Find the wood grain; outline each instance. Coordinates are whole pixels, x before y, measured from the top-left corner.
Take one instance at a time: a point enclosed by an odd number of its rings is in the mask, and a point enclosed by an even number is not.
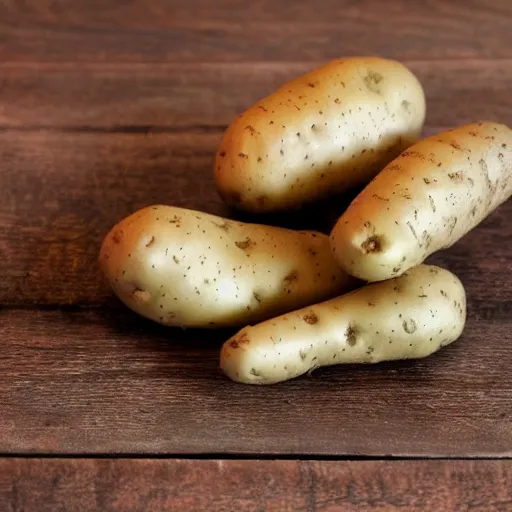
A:
[[[71,2],[64,0],[4,0],[0,5],[0,55],[3,59],[29,62],[74,61],[112,61],[131,62],[163,61],[198,62],[223,61],[314,60],[335,58],[341,55],[380,54],[400,58],[445,58],[512,57],[509,20],[512,16],[511,4],[502,0],[489,0],[485,3],[474,0],[411,2],[404,0],[385,2],[378,0],[323,0],[312,5],[308,0],[291,2],[264,0],[241,4],[235,0],[212,2],[208,0],[191,0],[185,3],[165,0],[153,0],[150,5],[142,0],[112,0],[106,1],[75,0]]]
[[[5,512],[27,511],[50,512],[57,510],[88,512],[158,512],[165,510],[224,512],[235,510],[247,512],[334,512],[338,511],[437,512],[464,511],[509,512],[512,506],[512,461],[399,461],[391,462],[369,461],[335,461],[179,460],[0,459],[0,508]]]
[[[232,333],[227,331],[209,332],[165,328],[140,319],[124,309],[0,310],[0,337],[2,341],[0,383],[0,453],[109,454],[183,454],[350,455],[512,457],[512,391],[510,337],[512,326],[510,307],[501,302],[481,304],[472,300],[466,329],[460,340],[428,359],[366,366],[340,366],[318,370],[311,376],[268,387],[245,386],[228,381],[218,370],[219,346]]]
[[[181,129],[196,127],[221,130],[251,104],[270,93],[286,81],[311,70],[326,61],[312,62],[295,62],[167,64],[115,64],[103,63],[11,64],[3,66],[0,81],[0,129],[16,128],[24,130],[53,129],[80,131],[99,129],[125,131],[164,130],[176,132]],[[432,127],[450,127],[483,119],[499,121],[512,124],[512,106],[509,100],[509,93],[512,88],[512,60],[499,60],[403,61],[419,78],[425,89],[428,101],[427,124]]]

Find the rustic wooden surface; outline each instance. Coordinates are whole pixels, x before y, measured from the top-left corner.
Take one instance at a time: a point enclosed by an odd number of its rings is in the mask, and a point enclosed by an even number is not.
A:
[[[270,510],[511,510],[511,467],[508,461],[417,461],[317,462],[236,460],[220,461],[73,459],[79,455],[95,454],[152,457],[241,455],[283,457],[512,457],[512,202],[505,204],[458,244],[430,259],[458,273],[468,290],[469,312],[467,328],[459,342],[424,361],[322,369],[307,377],[270,388],[246,387],[229,382],[217,370],[218,347],[231,332],[208,333],[165,329],[135,317],[113,298],[98,272],[96,260],[102,236],[118,219],[147,204],[167,203],[238,217],[221,204],[212,186],[212,157],[225,127],[239,112],[283,82],[331,58],[347,55],[376,54],[400,59],[418,75],[427,90],[428,110],[425,134],[484,118],[512,124],[512,4],[506,0],[468,1],[343,0],[299,1],[170,0],[0,0],[0,432],[0,510],[9,510],[77,510],[75,494],[85,503],[79,510],[162,510],[166,505],[205,511],[212,499],[217,509]],[[266,222],[327,230],[350,199],[349,195],[286,218],[265,217]],[[39,460],[12,456],[60,455],[72,458]]]
[[[406,461],[384,462],[377,461],[327,462],[306,461],[166,460],[12,459],[0,461],[0,509],[4,512],[35,510],[39,512],[69,511],[92,512],[159,512],[166,510],[205,512],[284,512],[356,512],[419,512],[460,511],[510,512],[512,506],[512,461]]]

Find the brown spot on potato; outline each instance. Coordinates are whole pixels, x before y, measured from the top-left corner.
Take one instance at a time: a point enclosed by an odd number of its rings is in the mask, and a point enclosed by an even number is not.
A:
[[[235,245],[242,250],[245,250],[252,246],[255,243],[248,237],[244,240],[235,242]]]
[[[246,159],[248,159],[248,155],[242,152],[241,152],[237,155],[240,157]]]
[[[307,84],[308,86],[309,87],[314,88],[317,86],[313,83],[311,82]]]
[[[115,231],[112,236],[112,240],[114,244],[119,244],[122,242],[123,238],[123,232],[121,231]]]
[[[147,243],[146,242],[145,247],[149,247],[154,243],[155,239],[155,238],[156,237],[152,236],[151,237]]]
[[[232,339],[229,344],[232,348],[237,349],[242,345],[249,343],[249,339],[247,333],[243,332],[236,335]]]
[[[378,85],[383,79],[382,75],[372,70],[368,70],[367,75],[363,79],[367,88],[371,91],[377,94],[380,94],[380,88]]]
[[[254,135],[255,131],[256,131],[253,126],[249,125],[247,125],[244,129],[249,131],[251,135]]]
[[[220,157],[224,158],[226,155],[226,151],[220,151],[219,154]]]
[[[448,173],[448,178],[449,176],[450,180],[457,182],[462,182],[464,179],[464,175],[463,171],[459,171],[452,173]]]
[[[348,325],[345,335],[347,342],[350,346],[354,346],[356,344],[357,340],[357,336],[356,331],[353,327],[349,326]]]
[[[252,292],[254,293],[252,294],[254,299],[259,303],[261,303],[261,299],[260,295],[256,292]]]
[[[380,238],[374,235],[368,238],[361,244],[361,248],[364,254],[375,253],[379,252],[382,250]]]
[[[411,102],[410,102],[407,100],[402,100],[401,105],[404,110],[409,113],[410,111]]]
[[[174,215],[173,219],[169,219],[168,222],[168,223],[173,224],[179,224],[181,220],[181,217]]]
[[[258,105],[258,108],[264,111],[264,112],[268,112],[268,109],[266,108],[262,105]]]
[[[415,332],[417,328],[416,323],[413,319],[407,319],[409,320],[405,320],[401,323],[403,328],[406,333],[411,334]]]
[[[317,315],[313,312],[312,311],[303,316],[303,320],[308,324],[313,325],[317,323],[318,323],[318,319]]]
[[[299,275],[297,270],[294,270],[288,274],[284,279],[285,284],[289,285],[296,281],[297,281]]]

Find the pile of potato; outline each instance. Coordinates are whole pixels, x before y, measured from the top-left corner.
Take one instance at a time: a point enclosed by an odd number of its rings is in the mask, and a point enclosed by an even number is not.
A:
[[[366,185],[338,220],[329,237],[322,233],[243,223],[192,210],[160,205],[147,207],[122,220],[107,234],[100,252],[101,267],[118,297],[135,312],[164,325],[201,328],[244,327],[221,348],[220,367],[233,380],[246,383],[269,384],[292,378],[322,366],[344,363],[374,363],[387,360],[425,357],[460,337],[466,318],[466,294],[460,280],[446,269],[422,264],[429,255],[456,242],[512,195],[512,131],[503,125],[485,121],[462,126],[419,141],[425,117],[425,96],[420,82],[404,65],[394,61],[374,57],[340,59],[287,83],[239,116],[226,131],[216,155],[214,171],[219,194],[228,204],[256,213],[297,209],[308,202]]]

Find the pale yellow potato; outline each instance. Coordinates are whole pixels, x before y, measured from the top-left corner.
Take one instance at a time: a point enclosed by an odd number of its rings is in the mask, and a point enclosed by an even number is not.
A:
[[[397,275],[422,262],[433,252],[452,245],[512,195],[512,131],[507,126],[489,122],[481,122],[459,127],[433,136],[419,142],[404,152],[384,169],[356,198],[335,225],[330,238],[336,259],[348,273],[368,281],[384,280]]]
[[[225,202],[256,213],[296,208],[307,202],[328,196],[368,182],[390,161],[418,139],[425,119],[425,99],[423,90],[417,78],[403,65],[395,61],[372,57],[357,57],[333,61],[285,84],[272,94],[258,102],[233,121],[223,138],[216,156],[214,171],[218,189]]]
[[[239,325],[263,319],[332,296],[355,286],[355,280],[347,276],[334,262],[327,235],[310,231],[296,231],[275,227],[237,222],[201,212],[169,206],[151,206],[143,209],[124,219],[109,232],[103,243],[100,254],[100,265],[115,293],[129,308],[146,317],[162,324],[189,327],[215,327]]]
[[[220,365],[225,374],[235,381],[252,384],[272,384],[299,376],[318,367],[344,363],[376,363],[384,361],[425,357],[457,339],[463,331],[466,315],[466,302],[464,288],[458,278],[448,271],[434,266],[420,265],[398,278],[368,285],[345,295],[274,318],[253,326],[245,327],[223,345],[220,358]]]

